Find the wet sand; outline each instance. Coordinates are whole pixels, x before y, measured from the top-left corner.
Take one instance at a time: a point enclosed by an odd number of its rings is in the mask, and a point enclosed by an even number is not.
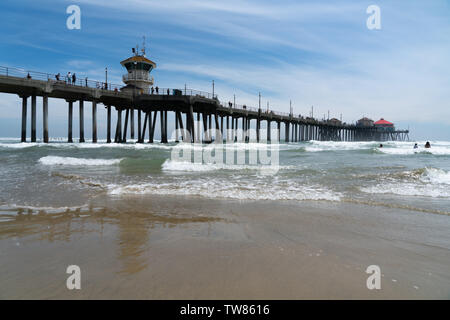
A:
[[[165,196],[112,198],[104,196],[91,201],[90,208],[72,209],[60,212],[47,210],[19,209],[19,213],[8,210],[0,211],[0,299],[317,299],[407,299],[450,298],[450,216],[392,208],[347,203],[306,201],[302,202],[209,200],[202,198]],[[370,265],[380,265],[382,275],[381,290],[367,290],[365,269]],[[66,267],[73,264],[81,268],[81,290],[67,290],[66,285]]]

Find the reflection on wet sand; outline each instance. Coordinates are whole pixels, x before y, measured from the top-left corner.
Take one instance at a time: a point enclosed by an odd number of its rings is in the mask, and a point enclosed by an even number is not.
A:
[[[448,216],[432,215],[393,208],[373,207],[350,203],[304,202],[301,207],[295,202],[233,201],[204,200],[192,197],[127,196],[123,197],[97,197],[84,207],[59,209],[26,207],[0,208],[0,299],[22,298],[41,299],[133,299],[250,299],[353,298],[448,298],[450,293]],[[373,264],[380,265],[383,275],[382,290],[377,292],[366,289],[366,267]],[[70,291],[65,286],[67,265],[78,264],[82,273],[82,290]]]
[[[151,229],[158,228],[170,229],[187,224],[210,223],[225,220],[217,217],[178,215],[174,213],[167,215],[154,214],[151,210],[137,209],[119,210],[112,208],[101,208],[83,207],[61,210],[55,209],[47,210],[36,208],[19,207],[14,209],[0,209],[0,241],[10,239],[21,239],[20,243],[40,242],[44,241],[51,242],[71,242],[89,234],[97,234],[101,240],[105,229],[117,228],[117,233],[115,237],[117,249],[117,258],[121,263],[120,273],[131,274],[139,272],[147,267],[148,261],[144,255],[151,245],[149,235]]]

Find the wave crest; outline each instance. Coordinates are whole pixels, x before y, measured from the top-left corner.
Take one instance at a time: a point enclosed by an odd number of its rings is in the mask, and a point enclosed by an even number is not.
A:
[[[96,159],[76,158],[70,157],[50,156],[46,156],[39,159],[39,163],[43,165],[56,166],[54,165],[71,166],[107,166],[119,164],[122,159]]]

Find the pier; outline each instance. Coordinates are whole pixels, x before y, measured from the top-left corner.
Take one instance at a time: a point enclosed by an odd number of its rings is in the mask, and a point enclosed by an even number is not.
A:
[[[341,123],[337,121],[321,120],[296,114],[277,111],[241,105],[229,102],[220,102],[217,94],[188,89],[159,88],[158,92],[136,88],[125,91],[122,85],[84,79],[78,79],[74,82],[56,79],[54,74],[35,72],[14,68],[0,67],[0,92],[18,95],[22,100],[21,142],[27,142],[28,103],[31,105],[31,133],[29,141],[36,142],[36,100],[42,98],[43,130],[43,141],[48,144],[51,126],[48,121],[48,98],[64,99],[67,103],[68,111],[67,142],[73,142],[73,116],[74,108],[78,107],[79,115],[79,142],[85,142],[84,124],[84,115],[85,107],[90,107],[92,114],[92,142],[97,143],[97,108],[100,103],[107,108],[107,143],[125,143],[127,138],[134,139],[137,130],[137,143],[153,143],[156,124],[159,118],[161,133],[161,143],[168,143],[168,112],[174,112],[175,126],[178,131],[177,141],[196,142],[212,141],[211,130],[215,130],[216,134],[215,140],[250,142],[249,130],[253,123],[256,130],[256,142],[274,139],[281,140],[280,130],[284,129],[284,141],[293,142],[314,140],[327,141],[404,141],[409,139],[409,130],[394,130],[388,131],[378,127]],[[266,122],[266,137],[261,136],[261,122]],[[117,123],[111,123],[111,115],[113,111],[117,112]],[[277,129],[277,137],[271,137],[271,129]],[[134,127],[137,112],[137,128]],[[238,137],[238,131],[243,134]]]

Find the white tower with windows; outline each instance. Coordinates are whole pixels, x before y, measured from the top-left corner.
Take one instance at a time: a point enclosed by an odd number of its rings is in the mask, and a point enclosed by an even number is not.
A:
[[[154,80],[150,73],[156,67],[156,63],[146,58],[145,51],[145,41],[144,45],[140,55],[137,45],[136,48],[132,48],[133,56],[125,60],[121,61],[121,65],[127,69],[127,74],[123,75],[123,82],[127,85],[121,88],[121,91],[132,91],[137,94],[148,93],[151,85],[152,87]]]

